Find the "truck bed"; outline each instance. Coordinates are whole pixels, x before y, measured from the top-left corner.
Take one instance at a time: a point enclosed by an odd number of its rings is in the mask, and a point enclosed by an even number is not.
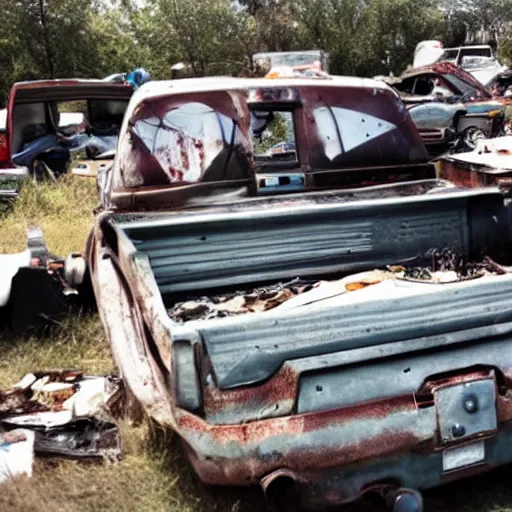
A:
[[[198,317],[182,321],[174,315],[171,330],[174,340],[191,339],[193,332],[204,343],[218,387],[225,389],[262,382],[274,374],[284,362],[329,353],[358,350],[408,340],[422,340],[424,346],[465,341],[469,330],[483,328],[493,329],[512,320],[512,277],[509,273],[488,271],[479,278],[440,283],[391,278],[381,279],[369,286],[363,286],[348,294],[345,285],[360,281],[360,276],[345,278],[359,271],[386,270],[390,266],[427,267],[433,250],[443,250],[476,260],[486,255],[505,265],[509,263],[510,237],[509,210],[498,190],[492,188],[484,190],[448,190],[438,193],[386,197],[382,199],[303,203],[298,207],[290,198],[265,203],[266,208],[256,208],[249,202],[245,209],[213,208],[209,212],[147,217],[116,216],[112,223],[138,257],[147,259],[164,304],[173,317],[177,307],[195,297],[213,298],[254,292],[259,286],[301,278],[307,287],[271,309],[205,319]],[[338,286],[338,292],[311,301],[306,298],[319,291],[318,281],[326,281],[323,290]]]

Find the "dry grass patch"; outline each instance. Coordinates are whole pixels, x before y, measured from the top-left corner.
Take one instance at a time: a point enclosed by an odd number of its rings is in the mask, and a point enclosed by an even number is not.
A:
[[[20,251],[26,247],[26,225],[41,225],[50,252],[63,256],[73,251],[83,251],[93,218],[92,211],[98,204],[98,198],[95,181],[83,178],[79,178],[69,174],[62,178],[57,184],[51,183],[35,183],[28,181],[23,188],[19,198],[15,201],[8,205],[2,205],[2,214],[0,218],[0,253]]]
[[[209,489],[199,484],[181,456],[179,447],[175,438],[168,439],[154,431],[147,424],[137,427],[122,424],[123,438],[127,454],[122,462],[114,465],[77,462],[61,462],[37,461],[32,479],[17,479],[0,487],[0,510],[12,510],[18,512],[46,512],[50,510],[57,512],[95,511],[102,512],[253,512],[266,510],[261,496],[229,493]]]
[[[91,374],[102,374],[113,370],[113,365],[108,344],[101,324],[97,315],[91,316],[74,315],[66,319],[43,338],[32,337],[27,339],[21,337],[15,338],[7,331],[0,332],[0,349],[2,356],[0,360],[0,389],[7,389],[24,375],[35,370],[44,370],[56,368],[74,368],[83,369]]]

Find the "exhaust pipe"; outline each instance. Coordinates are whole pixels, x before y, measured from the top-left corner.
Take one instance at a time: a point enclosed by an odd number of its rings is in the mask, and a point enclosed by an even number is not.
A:
[[[389,493],[386,498],[386,502],[388,509],[392,512],[423,512],[423,499],[420,493],[416,490],[404,488],[399,488],[401,489],[394,490]]]
[[[260,484],[267,499],[273,499],[276,495],[295,487],[295,475],[291,471],[284,469],[279,469],[265,476],[260,482]]]
[[[295,475],[290,471],[282,468],[271,473],[262,479],[260,483],[266,498],[279,512],[292,511],[297,511],[298,495]]]

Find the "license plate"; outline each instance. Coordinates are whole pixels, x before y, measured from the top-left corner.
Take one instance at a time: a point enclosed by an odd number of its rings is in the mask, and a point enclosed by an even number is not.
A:
[[[484,440],[471,444],[454,448],[448,449],[443,452],[443,471],[446,472],[465,467],[485,461],[485,451]]]

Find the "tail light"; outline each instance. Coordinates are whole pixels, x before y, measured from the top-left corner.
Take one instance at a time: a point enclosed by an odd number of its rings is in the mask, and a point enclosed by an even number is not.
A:
[[[4,167],[8,165],[9,159],[9,152],[7,135],[4,133],[5,134],[0,134],[0,167]]]

